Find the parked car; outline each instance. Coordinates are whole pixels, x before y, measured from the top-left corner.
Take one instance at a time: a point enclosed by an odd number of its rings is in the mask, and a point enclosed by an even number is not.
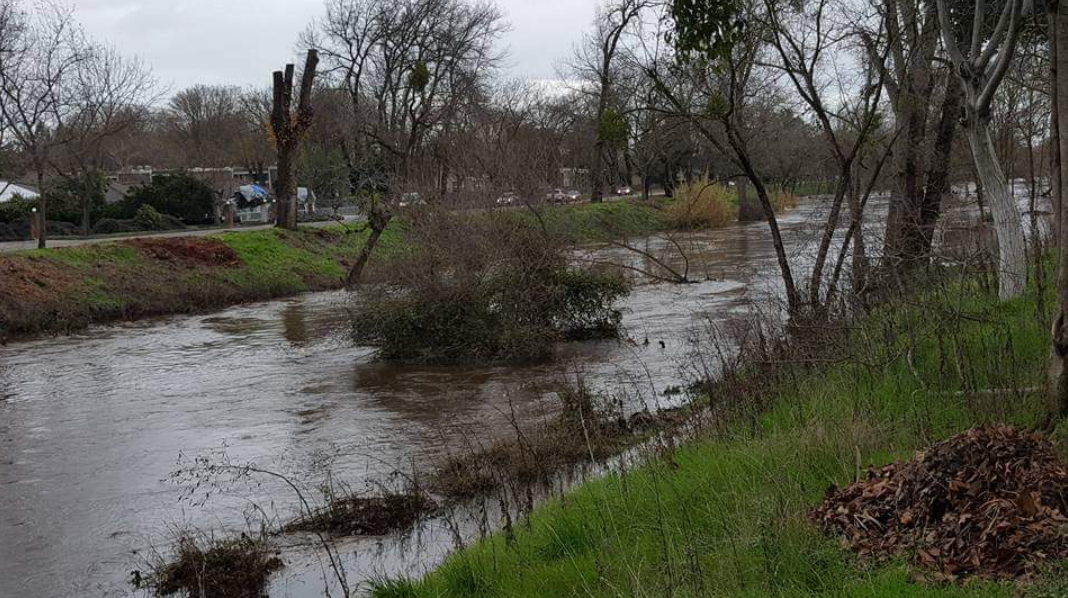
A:
[[[547,194],[547,199],[553,203],[566,203],[571,201],[575,201],[581,198],[581,194],[577,191],[573,190],[565,190],[557,188]]]
[[[425,205],[426,203],[421,197],[420,193],[413,192],[409,193],[404,193],[397,205],[402,208],[418,205]]]
[[[519,198],[517,194],[513,192],[506,192],[496,199],[496,204],[499,206],[504,206],[511,205],[517,202]]]

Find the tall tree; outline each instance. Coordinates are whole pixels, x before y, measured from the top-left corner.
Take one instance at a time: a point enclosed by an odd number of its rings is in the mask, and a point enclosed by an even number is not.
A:
[[[955,10],[944,0],[936,0],[944,45],[954,67],[964,94],[964,131],[970,147],[978,177],[991,209],[997,234],[999,251],[997,266],[999,277],[1000,296],[1006,300],[1024,293],[1027,279],[1027,259],[1022,221],[997,154],[990,128],[992,101],[1008,71],[1016,50],[1026,0],[1006,0],[994,27],[988,27],[990,21],[985,0],[974,0],[970,26],[966,28],[967,17],[962,10]],[[962,30],[970,32],[969,40],[960,40],[958,34]]]
[[[1050,3],[1051,73],[1052,125],[1051,139],[1057,144],[1053,152],[1057,159],[1051,165],[1051,176],[1053,180],[1055,229],[1057,236],[1057,280],[1056,287],[1057,309],[1052,328],[1052,343],[1049,370],[1049,389],[1055,410],[1060,417],[1068,417],[1068,212],[1064,204],[1064,181],[1068,166],[1065,162],[1068,157],[1068,0],[1056,0]]]
[[[596,133],[590,165],[591,201],[598,202],[602,200],[607,183],[605,169],[608,149],[618,149],[627,142],[627,120],[622,113],[616,87],[619,70],[618,59],[624,36],[651,3],[646,0],[613,0],[599,8],[594,23],[594,31],[587,34],[576,50],[570,69],[582,82],[581,90],[589,89],[594,98],[594,129]]]
[[[311,47],[318,48],[336,84],[348,93],[353,123],[352,134],[341,143],[349,168],[350,187],[367,214],[370,233],[347,279],[349,287],[357,284],[370,257],[405,194],[440,194],[440,170],[434,166],[432,137],[449,128],[461,105],[485,83],[484,79],[498,61],[493,45],[504,27],[500,11],[491,3],[460,0],[328,0],[326,15],[305,37]]]
[[[90,45],[75,22],[69,9],[47,4],[39,5],[34,12],[25,12],[16,4],[7,10],[8,27],[0,62],[0,125],[6,128],[35,173],[38,190],[43,191],[46,177],[55,149],[62,144],[61,131],[63,124],[77,110],[66,91],[76,80],[75,73],[90,56]],[[47,223],[47,194],[42,192],[37,204],[39,221]],[[41,226],[38,245],[43,249],[47,244],[47,226]]]
[[[271,131],[277,150],[277,166],[278,172],[275,193],[277,200],[277,227],[296,231],[298,209],[295,170],[303,137],[312,123],[314,116],[312,104],[312,95],[319,59],[317,50],[311,48],[307,53],[298,93],[298,101],[294,111],[293,105],[295,66],[291,64],[287,65],[284,71],[274,71],[273,76],[273,100],[271,116]]]
[[[749,113],[758,98],[774,95],[772,80],[760,75],[758,64],[765,49],[764,40],[767,32],[760,29],[758,21],[751,18],[750,7],[730,0],[674,0],[670,8],[673,25],[671,40],[680,67],[666,65],[656,56],[646,71],[656,83],[657,89],[676,114],[683,116],[747,178],[756,192],[771,234],[790,313],[800,316],[805,310],[783,242],[777,216],[764,179],[753,159],[752,142],[755,135]]]

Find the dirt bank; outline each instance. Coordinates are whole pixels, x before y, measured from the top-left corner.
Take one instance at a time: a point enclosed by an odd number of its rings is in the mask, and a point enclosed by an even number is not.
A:
[[[186,237],[126,240],[113,243],[27,252],[0,256],[0,342],[43,333],[64,333],[94,324],[169,314],[195,312],[307,292],[340,288],[345,272],[363,241],[360,234],[338,230],[306,229],[296,232],[276,230],[228,233],[213,237]]]

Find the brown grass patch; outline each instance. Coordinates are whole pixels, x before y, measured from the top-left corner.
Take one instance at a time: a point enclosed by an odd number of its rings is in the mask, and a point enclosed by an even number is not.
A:
[[[308,516],[291,523],[283,528],[288,532],[318,532],[336,536],[381,536],[409,528],[422,518],[432,514],[438,506],[422,492],[400,493],[389,492],[378,496],[351,496],[333,500],[325,507]]]
[[[202,598],[261,598],[271,574],[284,567],[284,563],[264,543],[244,536],[238,539],[212,542],[207,548],[203,547],[194,539],[188,536],[180,539],[175,559],[154,572],[148,583],[160,596],[167,596],[182,593],[187,596]]]
[[[174,237],[172,238],[142,238],[126,240],[121,243],[139,250],[152,259],[171,262],[190,267],[200,266],[229,267],[239,266],[242,262],[238,253],[218,239],[203,237]]]
[[[557,474],[572,466],[607,459],[643,442],[659,432],[683,425],[688,419],[685,409],[673,409],[652,413],[643,411],[626,418],[611,415],[595,404],[595,397],[582,385],[559,392],[564,408],[558,416],[517,434],[517,438],[499,441],[474,451],[451,457],[442,462],[429,478],[429,485],[432,490],[448,498],[462,500],[484,495],[515,484],[547,483]]]

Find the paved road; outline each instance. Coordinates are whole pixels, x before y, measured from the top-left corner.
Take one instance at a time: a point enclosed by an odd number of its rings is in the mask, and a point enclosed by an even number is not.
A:
[[[132,233],[128,235],[83,238],[63,237],[53,237],[48,240],[48,248],[70,247],[103,243],[127,239],[148,238],[191,237],[200,237],[213,235],[229,231],[250,231],[270,229],[274,225],[251,225],[249,226],[237,226],[228,229],[222,228],[213,228],[150,233]],[[12,252],[33,249],[37,249],[37,240],[24,241],[0,242],[0,253]],[[301,227],[319,228],[339,224],[335,221],[301,223]],[[349,216],[344,222],[348,223],[355,222],[361,218]]]

